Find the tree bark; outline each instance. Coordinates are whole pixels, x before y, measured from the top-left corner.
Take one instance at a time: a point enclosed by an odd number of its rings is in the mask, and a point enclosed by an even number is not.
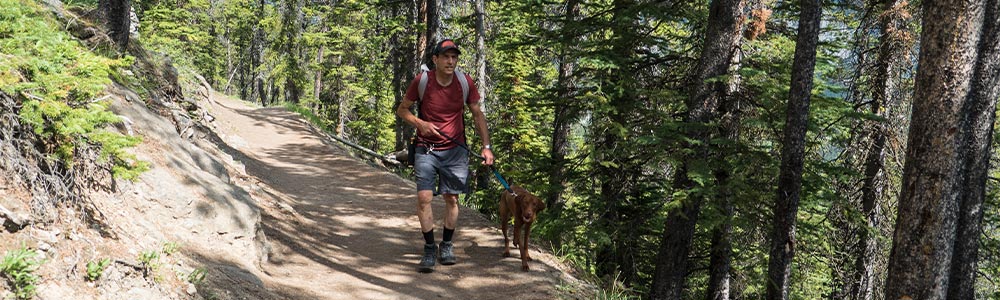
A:
[[[432,63],[431,58],[434,46],[436,45],[438,37],[437,33],[439,29],[438,10],[437,0],[424,0],[425,9],[423,13],[424,21],[426,27],[425,31],[421,37],[418,49],[421,49],[421,60],[430,66]]]
[[[949,274],[952,262],[959,216],[963,158],[960,147],[964,139],[962,126],[963,110],[969,99],[971,82],[983,20],[983,5],[985,1],[944,0],[922,2],[923,13],[921,46],[904,170],[902,190],[898,204],[898,213],[889,265],[889,273],[886,288],[886,299],[918,299],[931,300],[944,299],[949,288]]]
[[[131,0],[99,0],[99,10],[106,25],[109,35],[118,47],[120,51],[124,51],[127,47],[129,42],[131,21],[130,17],[131,5]]]
[[[984,22],[977,60],[971,84],[971,90],[965,107],[967,124],[963,126],[965,130],[965,146],[961,149],[964,160],[962,182],[959,186],[964,188],[959,199],[961,203],[954,253],[950,273],[948,299],[974,299],[979,245],[980,237],[982,233],[983,205],[986,195],[986,186],[990,164],[991,143],[993,135],[997,100],[1000,95],[1000,41],[1000,1],[988,0],[986,6]]]
[[[713,156],[723,165],[714,170],[714,174],[718,187],[718,191],[716,196],[717,208],[723,218],[722,222],[712,229],[712,238],[710,247],[709,276],[708,289],[706,295],[706,300],[730,300],[730,278],[732,243],[732,218],[735,211],[733,202],[734,194],[730,187],[732,179],[729,166],[725,163],[735,152],[733,148],[725,147]],[[727,88],[726,93],[720,102],[720,136],[731,143],[735,143],[739,138],[739,126],[742,113],[739,108],[738,99],[735,95],[742,79],[738,71],[741,65],[742,59],[740,52],[735,51],[730,69],[732,76]],[[738,46],[743,43],[741,37]]]
[[[345,126],[347,119],[345,115],[347,111],[345,108],[347,104],[345,92],[345,83],[344,85],[345,78],[342,76],[337,76],[332,87],[338,90],[335,95],[337,110],[337,121],[335,127],[335,135],[342,138],[344,137]],[[344,64],[343,55],[338,55],[334,63],[339,66]]]
[[[734,54],[738,48],[745,16],[743,0],[712,0],[710,8],[704,43],[693,83],[693,88],[687,101],[688,113],[684,121],[697,127],[717,120],[719,102],[724,97],[727,86],[726,82],[709,82],[709,80],[728,74]],[[650,298],[655,299],[681,299],[685,280],[688,272],[687,263],[703,196],[691,194],[679,208],[669,213],[664,228],[657,257]],[[708,158],[709,150],[707,145],[712,135],[710,131],[703,129],[694,129],[690,137],[702,142],[693,146],[695,154],[686,159],[675,175],[674,186],[681,190],[690,190],[695,187],[695,182],[688,177],[688,168],[698,160]]]
[[[725,218],[723,222],[715,227],[712,231],[712,236],[710,252],[709,275],[708,289],[706,296],[706,300],[726,300],[730,299],[730,279],[731,257],[730,255],[732,247],[731,240],[731,232],[732,228],[731,217],[734,212],[733,205],[730,198],[732,196],[730,192],[720,193],[720,200],[722,200],[719,208]],[[727,181],[729,176],[727,171],[721,171],[716,174],[716,179]]]
[[[325,44],[320,46],[317,52],[316,63],[317,67],[314,74],[314,85],[313,94],[316,101],[315,103],[322,103],[320,99],[322,88],[322,83],[323,65],[322,67],[324,56]]]
[[[879,221],[882,216],[878,203],[883,196],[886,181],[885,168],[886,143],[891,132],[884,121],[873,121],[871,128],[871,146],[868,150],[864,165],[862,189],[861,213],[865,216],[866,224],[859,232],[859,251],[854,263],[853,278],[849,284],[850,298],[858,300],[872,300],[875,296],[875,288],[876,272],[874,263],[880,251],[876,233],[881,225]],[[892,98],[896,88],[894,84],[896,79],[892,72],[897,69],[900,60],[898,58],[904,55],[906,42],[901,40],[902,32],[906,32],[907,17],[906,4],[903,0],[887,0],[875,5],[881,6],[869,11],[878,12],[880,33],[876,61],[872,75],[872,83],[870,113],[877,116],[884,116],[886,107],[898,100]]]
[[[477,76],[476,79],[480,82],[477,85],[479,94],[481,95],[480,106],[483,111],[487,112],[489,107],[487,104],[488,96],[490,92],[488,84],[488,79],[486,71],[486,54],[487,54],[485,42],[486,33],[485,30],[485,0],[474,0],[475,4],[476,22],[476,72]]]
[[[773,229],[768,269],[767,300],[787,300],[792,260],[794,256],[796,217],[800,199],[804,153],[810,100],[811,96],[822,10],[820,0],[801,0],[800,5],[799,28],[792,68],[792,75],[785,123],[782,156],[774,214]]]

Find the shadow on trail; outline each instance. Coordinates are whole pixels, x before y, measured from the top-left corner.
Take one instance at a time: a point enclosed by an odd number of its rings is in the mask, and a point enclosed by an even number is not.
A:
[[[274,288],[267,288],[262,280],[249,270],[240,267],[240,263],[209,256],[204,253],[188,252],[188,256],[197,261],[208,270],[204,280],[198,287],[197,291],[199,295],[206,299],[233,299],[234,295],[255,295],[257,300],[315,299],[319,297],[314,292],[298,288],[285,286]]]
[[[292,206],[302,219],[295,219],[262,210],[263,228],[274,248],[271,259],[262,267],[268,275],[312,279],[315,289],[305,294],[330,294],[319,292],[325,289],[337,289],[335,277],[347,275],[370,284],[334,293],[344,298],[369,298],[373,295],[401,295],[405,299],[433,297],[451,299],[507,299],[516,294],[522,299],[547,299],[554,296],[531,293],[539,287],[554,285],[545,272],[554,272],[554,268],[540,261],[533,262],[533,273],[521,273],[518,259],[500,259],[502,239],[496,229],[467,209],[462,210],[459,221],[461,227],[456,235],[456,245],[464,255],[477,259],[467,259],[454,266],[438,266],[434,273],[423,274],[416,272],[416,263],[422,251],[422,244],[415,216],[415,185],[389,172],[376,169],[348,155],[344,150],[323,144],[312,127],[296,115],[280,108],[242,110],[230,108],[237,113],[254,120],[255,126],[279,128],[278,133],[300,134],[311,133],[307,138],[317,142],[300,141],[284,144],[255,155],[249,155],[218,142],[219,146],[246,166],[247,172],[263,180],[278,193],[295,197],[290,199],[275,195],[270,196]],[[326,267],[326,274],[279,274],[274,272],[292,272],[306,270],[298,256]],[[462,277],[479,277],[490,283],[477,286],[460,285]],[[491,236],[463,239],[462,232],[494,232]],[[433,204],[437,220],[443,212],[443,201],[435,199]]]

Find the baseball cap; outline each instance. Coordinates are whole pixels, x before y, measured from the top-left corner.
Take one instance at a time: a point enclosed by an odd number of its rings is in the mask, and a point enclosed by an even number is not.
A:
[[[456,44],[450,39],[442,39],[436,46],[434,50],[433,54],[439,54],[443,53],[448,50],[453,49],[457,51],[460,55],[461,52]]]

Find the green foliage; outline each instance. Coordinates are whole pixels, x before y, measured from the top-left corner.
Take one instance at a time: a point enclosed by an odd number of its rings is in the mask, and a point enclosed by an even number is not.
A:
[[[997,280],[1000,276],[1000,239],[1000,179],[1000,170],[994,167],[990,172],[990,179],[987,183],[986,194],[983,205],[982,236],[981,236],[978,268],[979,275],[976,281],[976,299],[985,299],[996,300],[1000,299],[1000,284]],[[1000,137],[1000,133],[995,133],[991,147],[990,162],[995,167],[1000,161],[998,153]]]
[[[35,295],[37,287],[34,285],[41,279],[34,273],[42,262],[37,259],[38,253],[34,250],[22,248],[6,252],[0,264],[0,275],[4,276],[14,289],[14,294],[17,299],[30,299]]]
[[[635,292],[628,288],[621,282],[616,277],[615,280],[611,281],[608,287],[603,289],[599,289],[593,299],[598,300],[630,300],[639,299],[639,297],[635,296]]]
[[[196,268],[190,273],[186,276],[186,281],[195,285],[199,284],[203,282],[206,276],[207,272],[205,268]]]
[[[157,51],[167,54],[179,68],[191,68],[201,74],[211,83],[221,83],[227,80],[224,68],[227,61],[219,59],[223,54],[224,47],[220,47],[219,42],[211,32],[223,32],[227,29],[221,27],[224,23],[208,13],[215,8],[209,0],[194,0],[181,3],[161,2],[150,2],[155,4],[143,11],[141,21],[140,34],[143,38],[139,41],[151,50]],[[226,8],[230,9],[239,2],[227,4]]]
[[[140,253],[140,255],[138,259],[140,263],[149,266],[156,264],[159,258],[159,252],[155,250],[148,250]]]
[[[69,7],[74,7],[91,8],[95,8],[99,5],[99,0],[63,0],[63,4]]]
[[[321,128],[328,128],[330,124],[330,120],[318,117],[312,110],[306,107],[296,104],[286,102],[282,102],[281,106],[288,110],[296,113],[308,121],[308,122]]]
[[[121,178],[133,178],[149,167],[145,162],[137,161],[133,155],[126,153],[125,149],[136,145],[142,140],[101,129],[111,124],[121,122],[120,118],[107,110],[108,102],[98,97],[110,82],[109,77],[119,68],[131,64],[130,59],[113,60],[92,54],[65,33],[57,30],[47,18],[41,7],[18,0],[0,0],[0,71],[0,90],[8,94],[21,96],[24,100],[19,117],[47,142],[47,151],[71,166],[76,148],[83,143],[93,143],[102,146],[102,158],[112,160],[115,176]]]
[[[158,281],[158,277],[157,272],[160,266],[159,257],[160,259],[160,252],[156,250],[147,250],[142,252],[141,252],[138,258],[140,265],[143,269],[144,275],[148,277],[153,276],[154,281]]]
[[[694,266],[706,266],[712,228],[730,221],[733,227],[732,276],[734,293],[749,299],[764,298],[772,214],[780,157],[798,10],[794,2],[763,3],[774,11],[763,35],[743,42],[737,75],[712,78],[710,83],[739,79],[736,136],[702,138],[691,133],[716,132],[725,125],[719,120],[689,125],[683,119],[709,16],[709,2],[619,2],[602,0],[580,2],[579,17],[566,18],[565,3],[541,1],[487,2],[486,55],[492,91],[483,99],[499,167],[507,179],[545,197],[549,192],[548,170],[563,167],[566,186],[562,211],[548,211],[534,230],[552,243],[561,257],[613,283],[600,297],[618,299],[646,293],[651,277],[666,213],[700,199],[702,207],[690,256]],[[352,0],[326,5],[305,1],[263,2],[244,0],[217,2],[201,0],[189,2],[143,2],[143,42],[169,55],[180,67],[203,73],[216,88],[240,85],[241,94],[264,105],[281,105],[299,113],[318,126],[382,153],[395,150],[394,76],[405,78],[416,70],[391,70],[400,59],[385,50],[409,47],[422,26],[405,13],[415,7],[397,3]],[[899,116],[881,116],[858,110],[847,84],[861,67],[847,48],[854,45],[851,28],[858,28],[863,11],[849,3],[828,7],[816,67],[794,267],[790,297],[797,299],[827,298],[836,287],[835,274],[848,268],[829,257],[844,256],[847,246],[831,236],[843,235],[838,218],[860,222],[852,190],[860,176],[847,158],[857,151],[858,124],[868,121],[888,122]],[[466,2],[441,6],[441,35],[455,39],[464,49],[458,66],[473,71],[475,15]],[[549,158],[556,112],[564,112],[571,130],[566,161],[556,162]],[[499,189],[492,181],[487,189],[476,192],[469,205],[494,216]],[[708,271],[692,269],[684,299],[705,298]],[[675,189],[672,178],[681,170],[694,182],[691,188]],[[733,214],[721,210],[720,191],[731,192]],[[574,74],[559,79],[558,68],[563,62],[574,63]],[[293,85],[301,93],[298,103],[284,103]],[[570,97],[560,93],[559,80],[572,81]],[[716,180],[716,170],[729,170],[729,181],[723,185]],[[1000,274],[995,262],[982,264],[985,274]],[[886,169],[887,181],[899,180],[899,170]],[[257,49],[262,53],[260,65],[249,65]],[[477,139],[466,115],[470,143]],[[714,157],[697,157],[704,147]],[[0,72],[0,83],[13,77]],[[258,79],[264,87],[252,87]]]
[[[162,250],[161,252],[166,255],[171,255],[175,253],[181,249],[181,244],[180,244],[176,242],[168,241],[163,244]]]
[[[96,261],[91,261],[86,264],[86,281],[95,281],[99,279],[102,275],[104,271],[110,263],[111,259],[106,258]]]

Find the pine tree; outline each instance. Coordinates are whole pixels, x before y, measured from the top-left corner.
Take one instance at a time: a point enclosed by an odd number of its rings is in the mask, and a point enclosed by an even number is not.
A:
[[[961,173],[965,155],[959,147],[966,144],[962,120],[968,109],[969,96],[983,19],[983,1],[923,1],[923,12],[921,46],[912,117],[904,169],[903,188],[898,205],[899,209],[890,260],[886,294],[887,299],[945,299],[949,286],[949,275],[955,248],[956,233],[961,205],[960,190],[964,188]]]

